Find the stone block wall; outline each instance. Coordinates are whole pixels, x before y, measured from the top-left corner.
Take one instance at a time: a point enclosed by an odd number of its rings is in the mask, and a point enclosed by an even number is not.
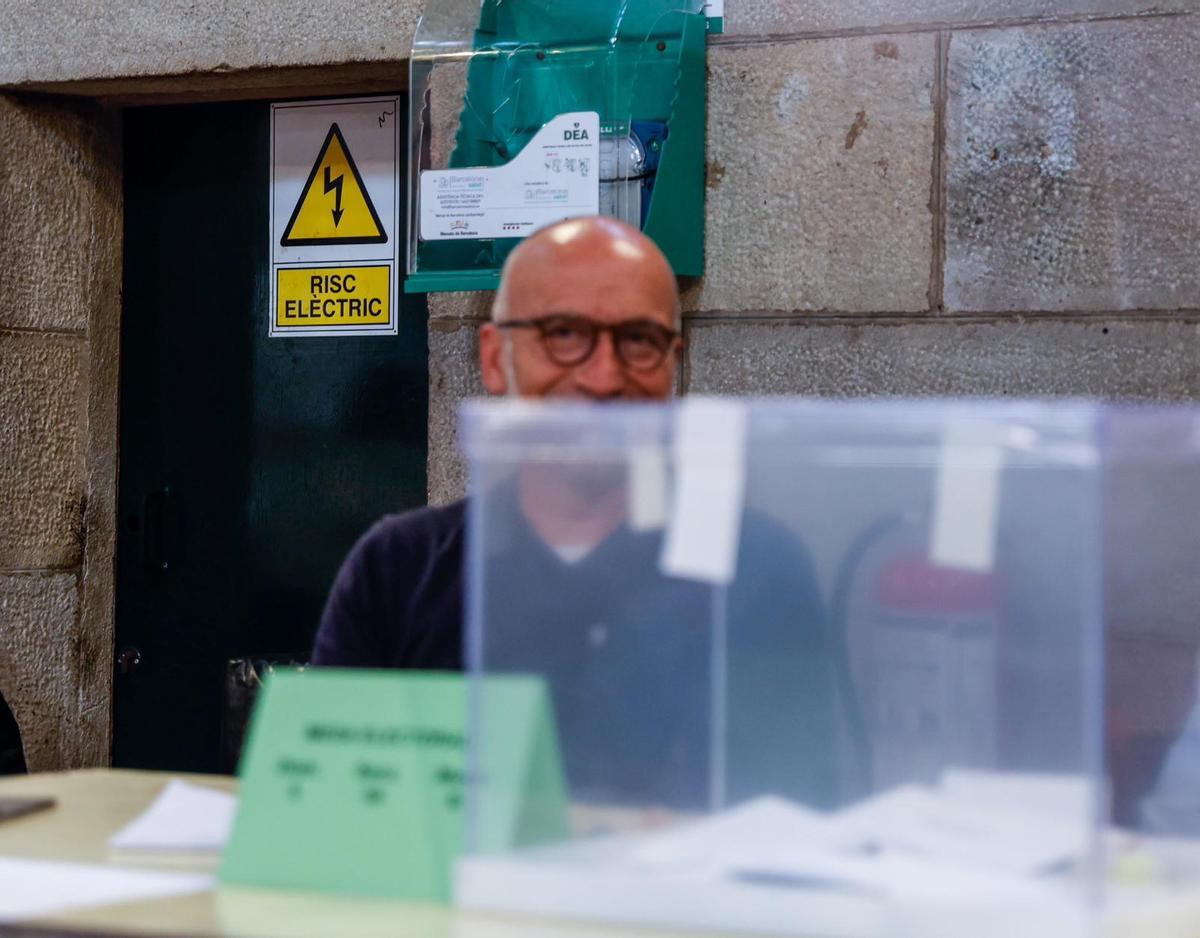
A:
[[[0,306],[0,689],[22,727],[27,760],[32,770],[100,763],[108,758],[111,660],[112,517],[115,503],[117,300],[120,278],[120,172],[111,129],[96,106],[0,97],[0,295],[6,299]],[[107,316],[108,328],[96,331]]]
[[[904,5],[881,0],[729,0],[726,35],[713,40],[709,51],[706,276],[685,286],[684,390],[703,393],[851,395],[1085,395],[1140,399],[1188,399],[1200,394],[1200,95],[1200,0],[1149,4],[1139,0],[921,0]],[[438,379],[430,428],[430,500],[458,498],[464,483],[450,416],[458,392],[479,393],[465,333],[487,310],[486,297],[431,296],[430,367]]]

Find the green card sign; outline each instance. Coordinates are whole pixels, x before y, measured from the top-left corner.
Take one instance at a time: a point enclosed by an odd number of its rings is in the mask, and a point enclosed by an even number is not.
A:
[[[451,867],[463,844],[468,765],[467,729],[468,689],[466,678],[457,674],[317,669],[274,673],[265,686],[254,716],[243,763],[240,808],[219,875],[222,883],[442,901],[449,899]],[[565,788],[546,690],[540,678],[489,677],[479,685],[475,703],[486,710],[485,736],[476,752],[475,847],[495,851],[559,838],[566,832]]]

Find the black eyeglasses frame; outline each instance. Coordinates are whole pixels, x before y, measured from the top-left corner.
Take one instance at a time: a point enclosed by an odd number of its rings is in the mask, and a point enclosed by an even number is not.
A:
[[[544,349],[553,362],[561,367],[575,367],[587,361],[594,353],[602,334],[610,333],[615,354],[623,367],[633,372],[646,373],[655,370],[667,359],[675,342],[681,338],[680,332],[648,318],[639,317],[611,324],[600,323],[588,317],[575,314],[556,313],[527,319],[506,320],[495,325],[501,329],[534,329],[538,332]],[[630,362],[622,347],[622,333],[632,329],[648,329],[658,335],[661,345],[657,357],[653,362],[638,364]],[[584,326],[590,334],[590,340],[582,354],[568,357],[557,355],[548,341],[550,330],[559,325]]]

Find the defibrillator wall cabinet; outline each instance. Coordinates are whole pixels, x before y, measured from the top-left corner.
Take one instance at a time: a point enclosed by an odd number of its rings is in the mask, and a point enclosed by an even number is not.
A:
[[[603,214],[621,219],[653,237],[679,275],[699,275],[703,270],[706,17],[702,0],[649,0],[632,5],[622,0],[430,0],[416,31],[410,65],[408,291],[493,289],[504,259],[517,242],[542,226],[570,217]]]

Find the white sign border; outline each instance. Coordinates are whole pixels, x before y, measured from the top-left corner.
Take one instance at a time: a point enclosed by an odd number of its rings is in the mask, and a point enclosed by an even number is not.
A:
[[[400,95],[370,95],[370,96],[271,102],[269,145],[268,251],[269,273],[267,316],[269,338],[305,338],[353,335],[358,336],[398,336],[402,272],[398,260],[401,237],[400,121],[402,101]],[[367,104],[371,103],[390,104],[393,112],[393,207],[389,237],[392,255],[386,262],[390,267],[389,324],[385,326],[353,325],[306,327],[276,327],[278,271],[287,268],[381,265],[381,258],[348,259],[342,258],[330,259],[314,258],[285,262],[275,262],[273,249],[281,236],[275,229],[276,188],[275,168],[276,132],[276,112],[283,109],[322,108]]]

